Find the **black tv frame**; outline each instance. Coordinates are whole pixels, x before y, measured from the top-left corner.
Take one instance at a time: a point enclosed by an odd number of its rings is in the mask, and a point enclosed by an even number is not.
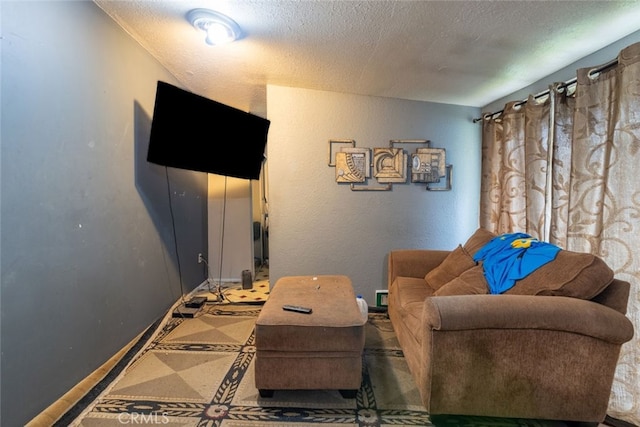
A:
[[[239,178],[258,180],[264,159],[270,121],[266,119],[179,88],[166,82],[158,81],[147,158],[149,162],[166,166]]]

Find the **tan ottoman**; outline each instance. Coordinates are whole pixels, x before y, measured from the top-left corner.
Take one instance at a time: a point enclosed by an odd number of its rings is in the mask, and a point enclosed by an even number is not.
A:
[[[299,389],[339,389],[344,397],[354,397],[360,386],[362,375],[362,355],[365,339],[364,324],[349,277],[336,275],[320,276],[299,276],[283,277],[276,282],[256,321],[255,336],[256,353],[255,366],[255,384],[262,397],[271,397],[274,390]],[[312,308],[312,314],[285,311],[282,307],[287,304]]]

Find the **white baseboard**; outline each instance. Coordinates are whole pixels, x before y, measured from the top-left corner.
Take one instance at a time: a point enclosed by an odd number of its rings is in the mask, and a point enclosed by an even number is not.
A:
[[[204,291],[208,291],[215,288],[215,283],[218,282],[211,278],[203,280],[203,282],[190,292],[187,296],[191,297],[196,294]],[[241,283],[242,280],[229,278],[230,279],[224,279],[220,280],[221,287],[224,288],[225,282],[226,284],[233,283]]]
[[[209,289],[214,287],[214,284],[207,279],[206,279],[188,294],[188,297],[194,296],[193,295],[203,291],[208,291]]]

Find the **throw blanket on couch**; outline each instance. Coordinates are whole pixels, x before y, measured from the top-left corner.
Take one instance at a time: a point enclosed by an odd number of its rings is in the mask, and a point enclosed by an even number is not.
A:
[[[553,244],[542,242],[524,233],[509,233],[495,237],[477,251],[473,258],[476,262],[483,261],[483,267],[484,275],[489,285],[490,294],[500,294],[513,287],[516,281],[525,277],[540,267],[555,259],[561,249]]]

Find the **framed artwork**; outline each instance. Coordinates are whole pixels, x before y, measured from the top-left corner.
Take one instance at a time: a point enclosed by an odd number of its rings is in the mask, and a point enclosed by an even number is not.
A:
[[[441,148],[418,148],[415,153],[411,155],[411,182],[418,183],[435,183],[440,181],[440,178],[446,176],[445,149]]]
[[[444,148],[429,148],[430,141],[418,139],[390,140],[389,147],[363,148],[357,147],[354,139],[330,139],[328,147],[328,167],[335,167],[335,181],[340,184],[350,184],[351,191],[391,191],[394,183],[406,183],[410,172],[412,183],[425,183],[428,191],[451,191],[452,165],[446,165],[446,153]],[[396,147],[397,144],[417,144],[428,145],[423,148],[417,148],[410,158],[405,149]],[[372,176],[381,186],[370,185],[369,180]],[[440,184],[444,177],[444,185]],[[438,183],[436,187],[429,185]]]
[[[336,153],[335,158],[336,182],[341,183],[348,183],[365,182],[367,175],[366,153],[358,152],[353,153],[341,151]]]
[[[364,155],[364,162],[362,165],[362,169],[364,173],[365,178],[371,178],[371,149],[367,148],[344,147],[340,149],[340,152],[351,154],[355,155]]]
[[[373,154],[374,160],[373,164],[374,170],[374,177],[381,183],[404,183],[407,179],[407,155],[401,148],[374,148]]]

